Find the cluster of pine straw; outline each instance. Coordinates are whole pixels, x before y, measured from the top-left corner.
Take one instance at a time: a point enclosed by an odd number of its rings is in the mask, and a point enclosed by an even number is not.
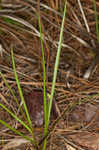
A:
[[[42,0],[41,2],[36,0],[5,0],[0,1],[0,71],[1,71],[11,87],[14,91],[17,97],[19,97],[16,83],[13,71],[11,57],[11,47],[12,43],[14,48],[13,48],[16,67],[17,72],[20,82],[22,88],[24,92],[28,92],[32,89],[43,89],[43,76],[42,61],[41,48],[40,35],[38,23],[38,8],[40,5],[40,11],[41,21],[44,43],[44,48],[46,67],[46,82],[47,90],[50,91],[51,89],[54,67],[58,45],[59,37],[61,26],[64,7],[65,0]],[[56,125],[56,126],[48,139],[48,150],[56,150],[70,149],[70,144],[74,149],[83,149],[89,145],[84,144],[88,139],[84,140],[83,144],[76,139],[78,133],[81,138],[82,134],[87,135],[90,133],[87,127],[82,131],[82,122],[74,122],[70,118],[72,115],[72,110],[75,109],[76,105],[78,106],[87,102],[96,104],[92,99],[98,99],[99,87],[99,75],[97,63],[95,68],[91,73],[89,79],[84,79],[84,75],[94,58],[94,57],[91,51],[92,43],[92,39],[96,45],[97,38],[96,31],[96,24],[94,8],[92,0],[80,0],[67,0],[67,6],[65,23],[64,28],[63,41],[58,71],[56,84],[55,89],[55,96],[58,108],[60,111],[60,116],[67,107],[67,112],[63,115],[61,119]],[[15,103],[13,101],[13,97],[1,78],[0,79],[0,103],[7,105],[7,107],[12,109],[16,114],[17,110]],[[0,124],[0,150],[4,144],[9,143],[13,137],[16,138],[18,137],[11,132],[7,128]],[[15,121],[4,110],[0,108],[0,119],[4,120],[13,126]],[[83,15],[80,8],[79,2],[80,2],[90,30],[89,31],[85,23]],[[37,133],[36,138],[40,141],[40,134],[42,134],[43,128],[39,129],[36,129]],[[28,144],[24,146],[19,143],[19,149],[25,149]],[[96,4],[98,13],[99,7],[99,3],[97,0]],[[97,132],[98,128],[94,130],[92,126],[92,133]],[[27,132],[23,129],[18,129],[23,131],[25,133]],[[2,142],[2,139],[5,139],[5,142]],[[69,136],[73,134],[75,137]],[[30,148],[33,149],[31,146],[30,144]],[[94,123],[92,122],[92,123],[94,127]],[[82,147],[80,147],[80,143]]]

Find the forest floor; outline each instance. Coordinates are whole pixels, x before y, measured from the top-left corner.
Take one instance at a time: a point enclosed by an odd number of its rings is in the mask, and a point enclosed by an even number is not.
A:
[[[47,150],[87,150],[99,150],[99,64],[99,45],[96,30],[96,20],[94,8],[94,1],[90,0],[67,0],[66,16],[65,21],[62,47],[60,56],[60,60],[59,65],[55,87],[55,94],[54,98],[57,106],[58,114],[61,119],[57,122],[50,134],[47,145]],[[17,73],[24,94],[25,93],[29,93],[33,90],[43,90],[43,79],[42,58],[40,37],[37,13],[40,5],[40,11],[42,30],[44,38],[44,49],[46,68],[46,84],[47,90],[50,94],[52,84],[55,60],[57,51],[62,19],[64,8],[64,1],[58,0],[42,0],[39,4],[39,1],[33,0],[6,0],[8,1],[3,0],[0,3],[0,70],[3,74],[10,86],[13,90],[17,98],[19,99],[19,94],[13,70],[11,56],[11,45],[13,45],[13,49]],[[31,144],[24,141],[19,141],[14,145],[15,141],[22,138],[9,130],[8,128],[1,124],[0,125],[0,149],[5,150],[9,149],[20,150],[25,149],[29,150],[29,149],[33,150],[34,149]],[[9,89],[5,84],[3,79],[0,76],[0,102],[6,106],[16,114],[17,114],[18,108]],[[16,122],[5,110],[0,107],[0,120],[3,120],[7,123],[14,127]],[[35,127],[35,136],[38,142],[40,141],[43,134],[43,126],[39,127]],[[28,135],[27,131],[17,122],[17,130],[22,131],[23,133]],[[99,4],[98,0],[96,1],[97,15],[99,17]],[[50,127],[51,129],[52,123],[51,122]],[[19,118],[22,118],[21,114]]]

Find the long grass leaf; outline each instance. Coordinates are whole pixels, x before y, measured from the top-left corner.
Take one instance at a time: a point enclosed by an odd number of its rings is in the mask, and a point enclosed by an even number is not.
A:
[[[19,91],[20,97],[22,101],[24,108],[24,109],[26,113],[27,118],[30,128],[29,127],[30,131],[30,134],[31,132],[34,142],[35,143],[33,143],[35,147],[39,147],[37,145],[36,139],[34,138],[34,134],[31,120],[29,114],[25,101],[23,95],[22,91],[18,77],[16,70],[14,58],[13,53],[13,46],[11,46],[11,51],[12,61],[14,73],[17,85]]]
[[[43,87],[44,101],[44,110],[45,122],[45,126],[47,126],[46,121],[47,123],[47,108],[46,95],[47,95],[46,92],[46,75],[45,62],[44,49],[42,35],[42,29],[41,28],[40,15],[38,20],[39,20],[40,36],[41,44],[42,55],[42,59],[43,71]]]
[[[26,139],[27,140],[31,141],[32,143],[33,141],[33,139],[26,136],[22,133],[18,131],[14,128],[12,127],[4,121],[2,120],[0,120],[0,123],[7,127],[8,128],[16,134]]]
[[[45,122],[44,135],[48,134],[47,133],[47,127],[48,123],[47,118],[47,108],[46,95],[47,95],[46,92],[46,73],[45,62],[44,49],[43,43],[42,30],[40,18],[40,14],[39,12],[38,20],[40,32],[41,48],[42,52],[42,58],[43,72],[43,88],[44,102],[44,118]],[[44,143],[45,143],[43,147],[43,150],[46,149],[44,147],[46,147],[47,140],[45,139]]]
[[[51,94],[49,103],[48,107],[49,105],[48,110],[48,114],[47,118],[48,116],[47,121],[47,125],[46,133],[45,137],[47,135],[49,122],[50,122],[50,117],[52,105],[52,103],[54,92],[55,85],[57,73],[59,62],[60,53],[61,51],[62,41],[64,26],[65,19],[66,9],[66,3],[65,1],[64,13],[62,23],[60,35],[60,38],[58,48],[56,59],[54,70],[53,81],[51,90]],[[47,139],[44,140],[43,149],[44,150],[46,149],[47,140]]]
[[[17,85],[19,91],[20,97],[22,101],[24,108],[24,109],[26,113],[27,118],[30,128],[29,127],[30,132],[32,135],[34,143],[33,143],[35,147],[39,147],[37,145],[36,139],[34,138],[34,134],[31,120],[29,114],[25,101],[23,95],[22,91],[18,77],[16,70],[14,58],[13,53],[13,46],[11,46],[11,51],[12,61],[14,73]]]
[[[96,5],[96,0],[94,0],[94,7],[95,17],[96,23],[96,27],[97,39],[99,43],[99,29],[98,18]]]
[[[17,98],[14,93],[14,92],[8,83],[6,79],[2,73],[0,71],[0,74],[5,84],[8,88],[13,97],[16,102],[17,105],[20,110],[21,113],[24,117],[25,119],[26,117],[24,113],[23,110],[22,110]]]
[[[19,122],[31,133],[32,133],[31,129],[20,119],[11,111],[5,106],[4,105],[0,103],[0,106],[5,110],[14,118]]]
[[[66,12],[66,3],[65,1],[64,12],[64,13],[61,27],[60,36],[59,42],[58,49],[57,53],[56,58],[54,69],[53,82],[52,83],[51,94],[49,103],[48,116],[48,125],[50,121],[50,115],[51,111],[52,103],[54,92],[56,80],[58,67],[59,63],[60,54],[62,45],[63,33],[64,29],[64,25]]]
[[[16,70],[14,58],[13,53],[13,47],[11,45],[11,50],[12,62],[14,73],[17,85],[19,91],[20,97],[24,106],[24,107],[28,121],[31,129],[32,129],[32,124],[28,111],[27,107],[25,103],[25,102],[22,91],[18,77]]]
[[[5,84],[8,88],[13,97],[17,104],[18,107],[19,105],[18,100],[10,86],[2,73],[0,71],[0,74]]]

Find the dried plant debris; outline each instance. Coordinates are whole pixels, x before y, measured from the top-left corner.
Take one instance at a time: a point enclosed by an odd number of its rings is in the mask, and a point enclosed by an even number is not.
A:
[[[71,116],[72,120],[79,122],[90,122],[95,116],[95,120],[98,121],[99,121],[99,119],[97,115],[99,109],[99,105],[95,105],[88,103],[84,104],[81,104],[75,107],[76,108],[72,111]]]
[[[4,145],[5,146],[1,149],[4,150],[10,150],[10,149],[18,147],[23,144],[29,143],[29,141],[24,139],[16,138],[14,139],[11,140],[11,141]],[[17,148],[17,150],[18,150],[18,149]]]
[[[80,133],[76,133],[75,135],[69,135],[69,139],[70,137],[74,143],[75,142],[78,146],[79,145],[85,150],[85,149],[92,150],[98,150],[99,148],[99,134],[97,133],[95,133],[85,132],[84,131]]]
[[[56,95],[58,108],[61,110],[61,115],[68,106],[77,101],[82,100],[89,100],[83,104],[79,104],[70,112],[66,113],[60,121],[53,132],[53,134],[58,131],[58,135],[62,135],[64,131],[65,136],[68,129],[71,133],[71,137],[76,144],[81,145],[82,149],[95,150],[99,149],[97,145],[98,141],[99,123],[99,94],[99,44],[97,43],[96,26],[95,16],[93,4],[93,0],[68,0],[67,3],[67,9],[66,16],[63,39],[62,48],[60,57],[59,68],[55,88]],[[38,11],[39,1],[35,0],[2,0],[0,3],[0,64],[0,70],[4,75],[8,82],[11,87],[15,92],[16,97],[20,96],[19,95],[12,67],[11,55],[11,51],[10,47],[13,43],[13,47],[16,69],[21,86],[24,90],[27,89],[24,96],[29,112],[32,121],[35,126],[39,126],[43,127],[44,121],[43,93],[42,91],[36,90],[30,90],[35,88],[42,89],[43,78],[42,59],[41,50],[40,33],[38,25]],[[52,85],[53,73],[59,38],[60,33],[64,7],[64,0],[51,0],[41,0],[40,3],[40,12],[43,36],[44,40],[44,49],[46,68],[46,73],[47,89],[50,91]],[[8,89],[0,77],[0,92],[1,94],[0,101],[9,103],[9,107],[17,112],[17,106],[13,98]],[[53,141],[57,141],[58,136],[53,136],[53,139],[49,140],[50,138],[48,140],[51,150],[60,149],[66,149],[61,146],[64,144],[60,144],[62,139],[59,140],[57,147]],[[54,96],[53,101],[51,116],[51,122],[56,119],[59,114],[57,110],[55,98]],[[0,109],[1,114],[0,119],[7,122],[10,120],[12,124],[11,116],[2,109]],[[98,0],[96,2],[97,12],[99,9],[99,4]],[[7,138],[6,133],[8,134],[6,129],[3,136]],[[75,130],[81,133],[77,134],[71,132]],[[69,146],[67,145],[67,150],[73,149]],[[0,128],[2,132],[2,124],[0,124]],[[60,122],[62,122],[63,120],[64,127]],[[21,113],[19,113],[19,117],[21,118]],[[2,137],[1,133],[0,131],[0,137]],[[47,98],[47,104],[48,102],[48,96]],[[88,132],[83,132],[86,130]],[[89,135],[89,131],[91,132]]]

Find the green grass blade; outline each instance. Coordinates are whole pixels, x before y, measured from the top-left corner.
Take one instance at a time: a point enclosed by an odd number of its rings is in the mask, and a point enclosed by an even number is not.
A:
[[[44,112],[45,120],[45,124],[47,121],[47,108],[46,95],[47,95],[46,92],[46,73],[45,62],[44,49],[42,36],[42,32],[40,20],[40,15],[38,20],[39,20],[40,37],[41,43],[42,57],[43,73],[43,87],[44,101]],[[45,127],[47,125],[46,123]]]
[[[51,94],[49,103],[48,116],[48,125],[50,121],[50,115],[51,111],[52,103],[54,92],[56,80],[58,67],[59,63],[60,54],[62,45],[63,33],[64,29],[64,25],[66,12],[66,3],[65,1],[64,12],[61,28],[60,35],[60,36],[58,48],[56,59],[55,63],[54,72],[52,86],[51,90]]]
[[[14,118],[19,122],[31,133],[32,133],[32,130],[20,119],[11,111],[5,106],[4,105],[0,103],[0,106],[5,110]]]
[[[61,49],[62,41],[64,26],[65,17],[66,11],[66,4],[65,2],[64,13],[62,23],[60,35],[60,38],[58,48],[56,59],[54,70],[54,73],[52,86],[50,99],[49,104],[49,105],[48,109],[49,107],[48,112],[48,117],[47,124],[46,135],[48,131],[48,127],[50,120],[50,115],[51,111],[52,103],[54,92],[55,85],[57,73],[59,62],[60,53]],[[46,149],[47,139],[44,140],[43,150],[45,150]]]
[[[26,118],[24,113],[23,110],[22,110],[17,98],[14,93],[7,81],[3,74],[0,72],[0,74],[5,84],[8,88],[13,97],[16,102],[17,105],[20,110],[21,114],[25,117],[23,118]]]
[[[18,131],[14,128],[12,127],[4,121],[2,120],[0,120],[0,123],[7,127],[8,128],[16,134],[26,139],[27,140],[31,141],[32,143],[33,141],[33,139],[26,136],[22,133]]]
[[[94,0],[94,7],[95,17],[96,23],[96,27],[97,39],[99,43],[99,31],[98,18],[96,6],[96,0]]]
[[[42,57],[43,71],[43,88],[44,102],[44,118],[45,122],[44,135],[48,134],[47,133],[47,127],[48,123],[47,118],[47,108],[46,95],[47,95],[46,92],[46,75],[45,62],[44,49],[43,42],[42,33],[42,29],[40,19],[40,15],[39,13],[38,20],[40,32],[41,48],[42,52]],[[47,140],[45,139],[44,143],[45,143],[43,147],[43,150],[47,147],[46,146]]]
[[[19,80],[18,79],[17,73],[16,70],[14,58],[13,53],[13,47],[11,45],[11,50],[12,62],[14,73],[17,85],[19,91],[20,97],[21,99],[26,113],[27,119],[29,123],[31,130],[32,128],[32,124],[28,111],[27,107],[25,103],[22,91]]]
[[[10,86],[2,73],[0,71],[0,74],[5,84],[8,88],[13,97],[17,104],[18,107],[19,105],[18,100]]]
[[[37,143],[34,137],[33,129],[32,124],[28,111],[25,101],[23,95],[22,91],[19,80],[18,81],[18,76],[16,70],[14,58],[13,53],[13,46],[11,46],[11,51],[12,61],[14,73],[17,85],[20,96],[22,103],[23,103],[24,109],[26,113],[27,118],[30,128],[29,127],[30,131],[30,134],[31,132],[34,142],[34,146],[37,147]]]

